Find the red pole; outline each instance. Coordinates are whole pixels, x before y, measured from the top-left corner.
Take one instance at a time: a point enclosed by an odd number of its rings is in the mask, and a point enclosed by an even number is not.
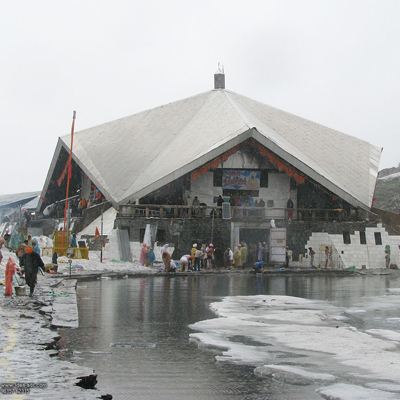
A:
[[[76,111],[73,111],[73,119],[71,131],[71,141],[70,152],[68,160],[68,175],[67,182],[66,197],[64,215],[63,235],[62,238],[62,249],[64,249],[65,237],[66,218],[67,216],[68,205],[69,187],[70,179],[72,175],[72,162],[71,164],[72,158],[73,139],[74,131],[74,125],[76,117]]]

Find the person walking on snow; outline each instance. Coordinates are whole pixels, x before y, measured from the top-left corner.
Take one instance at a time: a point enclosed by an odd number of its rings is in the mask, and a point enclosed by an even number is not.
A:
[[[32,297],[34,292],[34,290],[37,280],[37,275],[39,268],[44,268],[44,264],[40,256],[36,253],[32,247],[28,247],[25,252],[25,254],[21,257],[21,261],[20,263],[21,267],[24,267],[25,276],[25,280],[30,289],[30,293],[29,296]]]

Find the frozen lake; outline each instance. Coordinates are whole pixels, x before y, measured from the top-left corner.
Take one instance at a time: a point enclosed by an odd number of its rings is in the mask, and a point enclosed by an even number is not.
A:
[[[105,279],[78,284],[80,327],[74,330],[63,330],[61,342],[74,362],[93,368],[98,375],[98,387],[102,393],[111,393],[115,399],[300,399],[400,399],[400,279],[386,276],[324,277],[287,276],[273,277],[233,273],[210,276],[166,277],[109,280]]]

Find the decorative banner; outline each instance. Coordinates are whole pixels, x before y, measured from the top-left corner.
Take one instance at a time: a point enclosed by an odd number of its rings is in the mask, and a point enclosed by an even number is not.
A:
[[[260,171],[244,170],[227,170],[223,169],[222,187],[223,189],[242,190],[260,190]]]

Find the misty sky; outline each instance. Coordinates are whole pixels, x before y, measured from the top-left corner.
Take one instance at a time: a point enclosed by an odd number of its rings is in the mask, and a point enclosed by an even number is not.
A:
[[[59,136],[70,133],[73,109],[77,112],[75,132],[213,89],[213,76],[220,61],[225,67],[227,89],[367,141],[383,148],[380,169],[396,166],[400,163],[399,147],[400,106],[400,0],[369,1],[365,0],[278,0],[214,1],[170,0],[166,1],[104,0],[91,1],[47,0],[0,0],[0,58],[1,62],[0,91],[1,160],[2,164],[0,195],[42,190]]]

